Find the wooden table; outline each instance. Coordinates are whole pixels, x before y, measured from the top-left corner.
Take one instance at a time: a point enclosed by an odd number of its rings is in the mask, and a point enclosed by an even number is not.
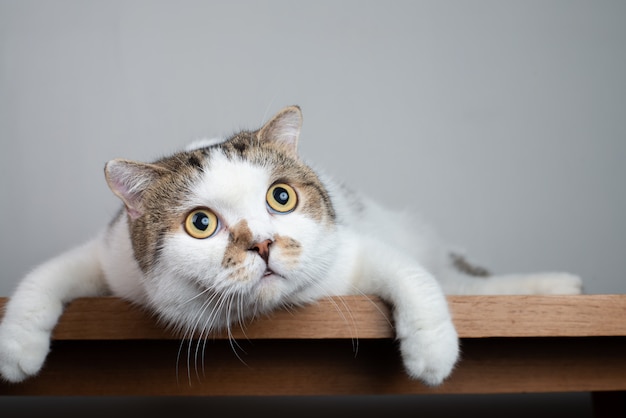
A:
[[[54,333],[51,353],[41,374],[20,384],[0,383],[0,395],[189,395],[210,396],[235,395],[467,394],[545,392],[592,392],[597,415],[602,417],[605,412],[623,414],[626,389],[626,295],[582,295],[578,296],[452,296],[448,298],[461,341],[462,357],[450,378],[439,387],[430,388],[407,378],[403,371],[393,332],[389,307],[376,297],[353,296],[329,298],[313,305],[277,312],[233,331],[234,342],[224,335],[215,335],[206,340],[182,340],[158,324],[149,314],[117,298],[88,298],[76,300],[68,306]],[[0,306],[7,302],[0,297]]]

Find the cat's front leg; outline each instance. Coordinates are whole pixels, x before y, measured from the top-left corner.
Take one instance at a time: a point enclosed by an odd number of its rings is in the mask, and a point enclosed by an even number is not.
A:
[[[18,382],[38,373],[44,362],[49,350],[51,333],[63,310],[64,304],[77,297],[93,296],[105,293],[106,289],[98,258],[97,241],[93,241],[50,260],[39,266],[23,279],[7,304],[0,325],[0,375],[7,381]]]
[[[413,378],[418,379],[431,386],[439,385],[452,371],[459,355],[459,348],[458,335],[445,307],[438,296],[432,297],[412,297],[413,301],[400,302],[404,297],[396,297],[394,304],[394,320],[396,336],[399,341],[402,358],[407,373]],[[422,304],[419,308],[415,308],[415,303]],[[411,278],[417,278],[417,272]],[[440,290],[431,290],[437,294]]]
[[[358,275],[362,278],[358,286],[362,292],[376,294],[392,303],[396,336],[399,341],[402,358],[407,373],[413,378],[418,379],[431,386],[438,385],[451,373],[459,355],[459,347],[458,336],[452,321],[444,294],[435,278],[416,262],[405,255],[385,245],[374,241],[365,243],[363,255],[360,260],[363,271]]]

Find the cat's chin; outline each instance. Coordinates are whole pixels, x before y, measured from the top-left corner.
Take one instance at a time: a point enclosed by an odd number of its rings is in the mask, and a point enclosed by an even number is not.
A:
[[[272,309],[284,302],[284,297],[289,293],[285,277],[268,268],[264,271],[256,282],[255,281],[254,291],[257,301],[260,302],[264,309]]]
[[[285,281],[285,277],[279,274],[268,268],[263,272],[255,283],[255,287],[261,289],[270,287],[274,288],[281,287],[281,283]]]

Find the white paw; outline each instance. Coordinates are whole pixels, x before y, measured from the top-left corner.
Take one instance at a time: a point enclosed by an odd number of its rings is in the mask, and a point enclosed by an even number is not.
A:
[[[574,275],[567,273],[543,273],[530,276],[530,284],[532,288],[532,293],[538,294],[569,295],[581,294],[583,285],[582,279]]]
[[[6,324],[0,325],[0,375],[6,380],[10,382],[19,382],[30,376],[37,374],[42,367],[49,350],[50,342],[50,333],[42,330],[24,329],[20,327]]]
[[[429,386],[435,386],[441,384],[445,378],[450,375],[459,356],[459,343],[456,331],[451,321],[447,321],[437,328],[417,331],[400,340],[400,347],[404,365],[409,376],[422,381]]]

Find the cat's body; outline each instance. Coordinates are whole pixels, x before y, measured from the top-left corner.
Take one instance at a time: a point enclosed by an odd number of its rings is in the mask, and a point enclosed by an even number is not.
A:
[[[239,133],[225,141],[200,142],[179,153],[150,165],[116,159],[107,164],[105,172],[109,186],[126,206],[102,233],[91,241],[38,267],[22,281],[8,304],[0,330],[0,372],[6,380],[19,381],[40,371],[48,351],[50,334],[62,312],[64,304],[77,297],[113,294],[149,308],[187,337],[230,326],[283,306],[308,303],[330,295],[376,294],[393,304],[395,328],[407,374],[428,384],[439,384],[451,371],[458,357],[458,340],[443,294],[495,294],[580,293],[581,280],[566,273],[488,277],[451,253],[430,228],[405,214],[390,211],[316,172],[298,158],[296,148],[302,117],[298,107],[285,108],[258,131]]]

